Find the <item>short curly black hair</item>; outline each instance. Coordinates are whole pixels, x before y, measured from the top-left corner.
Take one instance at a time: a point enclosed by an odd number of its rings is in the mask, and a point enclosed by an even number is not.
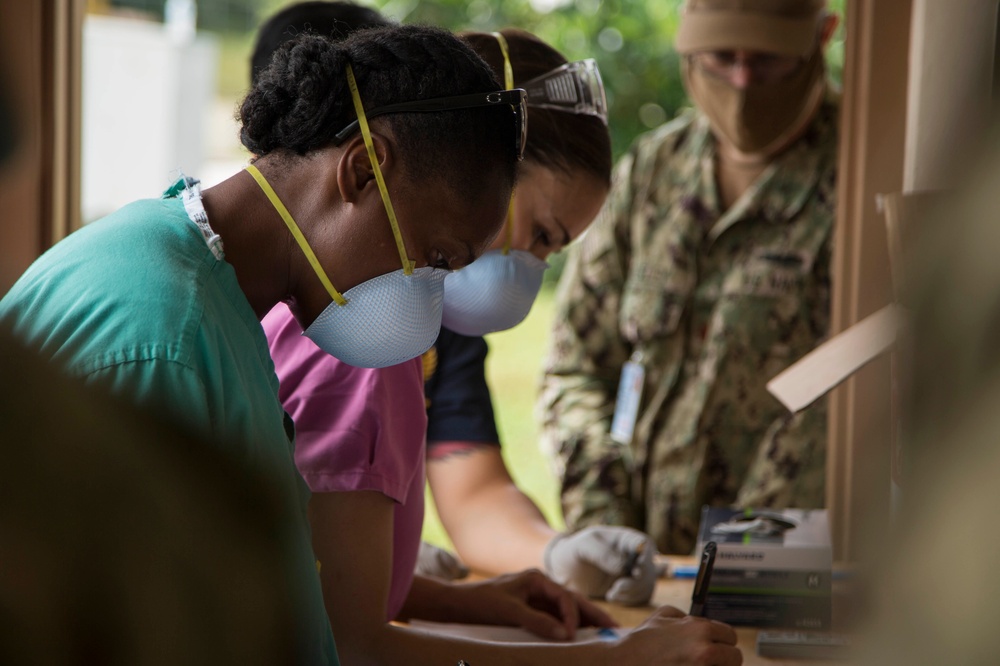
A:
[[[239,110],[241,142],[258,157],[281,151],[301,156],[333,144],[335,134],[356,118],[345,72],[348,63],[353,69],[363,105],[369,109],[391,103],[496,90],[502,87],[489,67],[469,46],[445,30],[426,26],[396,26],[362,30],[337,43],[320,35],[303,34],[281,46],[244,99]],[[439,177],[464,196],[476,199],[490,187],[513,187],[516,170],[515,122],[511,107],[483,107],[440,112],[388,114],[371,121],[386,124],[399,149],[404,169],[413,182]]]

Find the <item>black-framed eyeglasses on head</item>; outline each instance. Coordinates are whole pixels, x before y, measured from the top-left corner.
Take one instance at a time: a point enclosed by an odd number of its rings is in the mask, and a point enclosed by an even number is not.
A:
[[[395,113],[430,112],[438,112],[469,108],[510,105],[514,116],[515,144],[516,154],[519,161],[523,159],[527,135],[527,96],[524,89],[515,89],[418,100],[387,105],[364,111],[366,118],[370,120],[378,116]],[[334,145],[339,145],[359,129],[359,122],[356,118],[334,136]]]

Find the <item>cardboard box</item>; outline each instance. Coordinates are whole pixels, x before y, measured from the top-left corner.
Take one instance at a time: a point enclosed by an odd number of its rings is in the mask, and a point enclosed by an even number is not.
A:
[[[798,412],[811,404],[841,383],[870,361],[889,350],[895,343],[903,316],[900,306],[893,304],[885,307],[834,337],[821,344],[768,382],[767,390],[792,412]]]
[[[705,506],[702,513],[698,550],[699,554],[704,543],[714,541],[717,545],[717,553],[705,608],[705,616],[735,625],[816,630],[829,630],[831,619],[831,587],[832,553],[829,527],[826,510],[743,510]]]

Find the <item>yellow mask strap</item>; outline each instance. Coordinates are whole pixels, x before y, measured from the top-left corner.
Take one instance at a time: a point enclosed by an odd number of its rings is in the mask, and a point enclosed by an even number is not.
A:
[[[506,40],[500,32],[493,32],[492,34],[498,42],[504,62],[504,85],[507,90],[513,89],[514,81],[512,67],[510,60],[508,46]]]
[[[351,66],[347,63],[346,72],[354,106],[362,135],[384,205],[388,216],[404,271],[406,275],[412,274],[415,262],[408,258],[396,217],[378,161],[373,144],[369,127]]]
[[[257,167],[251,164],[245,168],[258,184],[282,219],[298,244],[328,293],[338,305],[346,305],[347,302],[339,292],[335,289],[304,236],[287,209]]]
[[[491,32],[498,42],[504,62],[503,70],[504,72],[504,83],[505,89],[510,90],[514,88],[514,81],[512,67],[510,60],[508,45],[503,35],[499,32]],[[502,254],[507,255],[511,249],[513,232],[513,195],[510,203],[509,203],[504,233],[505,237]]]

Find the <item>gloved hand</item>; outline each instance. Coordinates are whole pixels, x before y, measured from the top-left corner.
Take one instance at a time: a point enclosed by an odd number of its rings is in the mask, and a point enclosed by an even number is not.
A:
[[[549,542],[544,553],[545,570],[554,580],[584,595],[628,606],[646,605],[652,597],[658,573],[654,564],[655,546],[650,536],[631,528],[607,526],[592,526],[573,533],[560,533]]]
[[[469,570],[453,553],[428,543],[421,541],[414,573],[419,575],[433,577],[449,581],[464,578],[469,574]]]

